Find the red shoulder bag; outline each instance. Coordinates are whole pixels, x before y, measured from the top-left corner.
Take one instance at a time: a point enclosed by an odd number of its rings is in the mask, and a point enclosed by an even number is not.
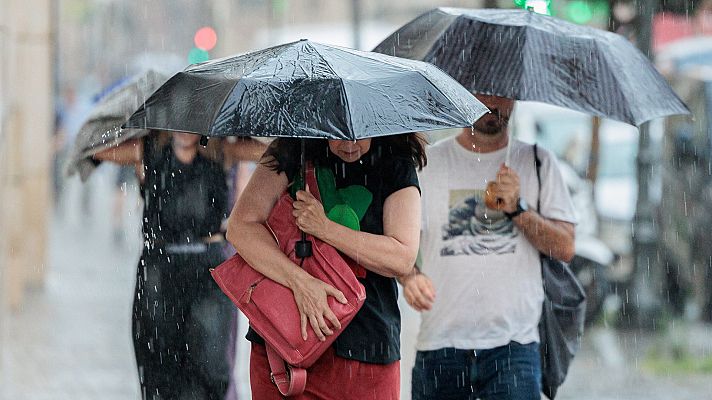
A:
[[[302,260],[296,257],[294,250],[295,243],[301,239],[301,233],[292,214],[293,199],[286,192],[277,201],[266,223],[267,228],[272,232],[279,247],[296,265],[300,265],[308,273],[340,290],[346,296],[347,304],[342,304],[329,295],[327,302],[341,324],[341,328],[321,342],[310,328],[306,342],[301,336],[300,316],[292,290],[268,278],[252,268],[238,253],[211,271],[212,276],[221,289],[246,316],[252,328],[265,340],[271,371],[272,380],[286,397],[303,393],[306,383],[306,371],[328,348],[354,317],[365,301],[366,296],[364,287],[357,279],[352,269],[344,258],[335,248],[312,236],[307,236],[312,242],[313,255]],[[320,200],[316,178],[313,168],[308,168],[306,181],[312,194]]]

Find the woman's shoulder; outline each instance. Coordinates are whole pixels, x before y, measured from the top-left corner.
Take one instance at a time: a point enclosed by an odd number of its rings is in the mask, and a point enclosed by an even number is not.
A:
[[[378,172],[383,183],[384,198],[397,191],[406,187],[413,186],[419,189],[419,182],[417,172],[417,164],[412,158],[404,156],[394,156],[382,161],[378,167]]]
[[[394,174],[410,171],[416,171],[417,167],[417,163],[410,157],[403,155],[393,155],[391,156],[382,158],[378,164],[374,165],[378,172],[385,175]]]

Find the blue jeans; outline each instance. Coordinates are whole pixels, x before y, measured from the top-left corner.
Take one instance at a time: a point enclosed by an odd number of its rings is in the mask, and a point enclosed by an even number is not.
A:
[[[486,350],[467,350],[448,348],[431,351],[418,351],[412,377],[412,400],[434,399],[441,400],[472,400],[476,399],[489,400],[529,400],[541,398],[541,372],[539,344],[533,343],[524,345],[511,341],[508,345]]]

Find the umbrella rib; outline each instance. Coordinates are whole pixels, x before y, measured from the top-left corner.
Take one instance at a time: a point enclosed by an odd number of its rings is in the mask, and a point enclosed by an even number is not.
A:
[[[433,87],[445,97],[456,110],[463,116],[467,115],[463,110],[458,107],[457,102],[450,98],[446,93],[442,91],[438,85],[434,84],[432,80],[425,74],[421,73],[423,72],[418,71],[419,74],[430,83],[432,87]],[[473,124],[476,121],[472,121]],[[433,67],[437,68],[436,66]]]
[[[435,85],[431,79],[425,74],[420,70],[415,69],[406,63],[401,63],[397,61],[393,60],[381,59],[377,60],[391,65],[399,67],[405,67],[421,75],[425,79],[453,105],[461,115],[466,115],[455,103],[449,96],[440,89],[438,85]],[[354,55],[371,60],[375,60],[375,58],[369,57],[366,55],[358,54]],[[430,64],[431,65],[439,70],[444,73],[444,71],[440,70],[437,66]]]
[[[348,96],[347,95],[344,81],[341,77],[339,80],[341,89],[341,92],[344,99],[346,111],[346,116],[348,120],[347,125],[350,131],[350,133],[354,140],[358,139],[357,138],[356,133],[353,126],[353,119],[351,113],[351,108]]]
[[[349,132],[355,141],[357,138],[354,130],[353,123],[353,119],[351,113],[351,109],[344,82],[343,78],[340,77],[332,67],[324,56],[320,52],[318,47],[314,45],[316,43],[310,43],[312,47],[315,51],[321,58],[326,66],[329,70],[335,77],[339,79],[341,89],[341,93],[344,99],[346,111],[347,111],[346,116],[348,120],[347,122],[347,126],[350,131]],[[340,50],[337,46],[331,46]]]
[[[633,114],[630,110],[621,110],[624,111],[621,115],[616,117],[603,115],[604,114],[601,110],[597,110],[600,117],[622,120],[621,121],[630,123],[631,122],[637,127],[638,125]],[[620,90],[619,82],[617,80],[614,80],[615,85],[610,86],[616,86],[609,89],[614,90],[620,94],[621,98],[626,99],[625,104],[632,104],[627,99],[626,91]],[[613,71],[618,70],[610,68],[609,61],[606,57],[598,57],[601,61],[609,66],[608,70]],[[601,49],[598,42],[594,40],[593,42],[599,53],[603,53]],[[625,72],[625,69],[620,69],[624,72]]]
[[[214,124],[217,119],[218,115],[224,107],[225,103],[228,99],[234,92],[236,87],[244,76],[237,80],[236,80],[231,89],[227,91],[224,97],[220,103],[220,107],[217,107],[212,116],[211,121],[210,128],[210,132],[205,132],[208,134],[212,134],[215,128]],[[250,136],[249,134],[245,136]]]

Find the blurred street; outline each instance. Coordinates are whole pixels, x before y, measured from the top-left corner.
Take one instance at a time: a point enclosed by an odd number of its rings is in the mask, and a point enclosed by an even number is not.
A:
[[[51,242],[46,288],[32,292],[22,309],[9,315],[4,330],[2,399],[132,399],[138,397],[138,387],[133,367],[134,359],[130,336],[130,308],[133,290],[138,237],[134,236],[127,248],[114,248],[111,239],[111,216],[112,186],[101,175],[92,180],[92,189],[97,188],[89,202],[94,209],[83,208],[78,178],[71,180],[65,191],[64,213],[55,213],[50,230]],[[125,218],[127,231],[137,233],[138,221],[134,212],[131,218]]]
[[[112,230],[110,206],[114,195],[113,171],[101,171],[90,182],[93,194],[82,207],[81,188],[77,180],[69,180],[62,213],[56,213],[51,228],[52,243],[47,283],[44,291],[34,291],[20,311],[10,315],[3,329],[3,359],[0,398],[18,400],[77,400],[90,399],[121,400],[138,398],[138,386],[135,374],[133,351],[130,338],[130,309],[138,247],[137,191],[129,187],[125,201],[123,235],[115,235]],[[587,331],[583,347],[576,359],[568,379],[557,398],[563,400],[608,400],[705,399],[712,393],[712,378],[706,375],[674,370],[651,371],[646,365],[650,352],[661,343],[682,342],[696,355],[709,357],[712,353],[712,338],[709,327],[695,326],[679,328],[657,336],[620,333],[612,329],[594,328]],[[408,386],[413,334],[417,329],[417,315],[411,310],[404,310],[404,336],[403,385]],[[249,398],[246,376],[247,344],[240,332],[237,374],[240,381],[240,399]],[[403,399],[409,398],[408,389],[404,388]]]

